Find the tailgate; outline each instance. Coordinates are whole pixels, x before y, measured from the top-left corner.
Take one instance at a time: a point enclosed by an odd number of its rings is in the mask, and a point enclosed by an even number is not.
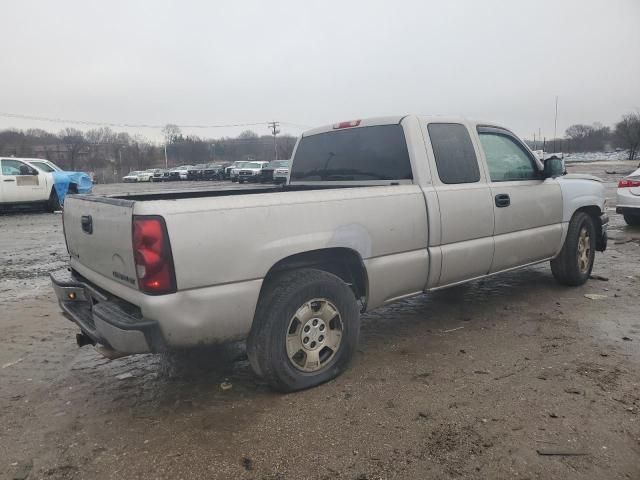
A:
[[[132,243],[132,218],[134,201],[104,197],[84,196],[70,196],[65,201],[63,217],[64,228],[69,254],[78,262],[92,271],[133,288],[137,288],[136,274]]]

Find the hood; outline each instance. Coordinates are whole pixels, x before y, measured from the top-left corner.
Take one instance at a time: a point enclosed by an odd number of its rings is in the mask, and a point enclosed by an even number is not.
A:
[[[74,183],[77,187],[77,192],[81,194],[91,193],[93,185],[93,183],[89,175],[83,172],[57,171],[56,172],[52,172],[54,187],[60,203],[64,203],[64,198],[68,192],[70,184]]]
[[[604,181],[600,178],[592,175],[586,174],[567,174],[565,175],[557,178],[570,180],[571,179],[590,180],[600,182],[602,183]]]

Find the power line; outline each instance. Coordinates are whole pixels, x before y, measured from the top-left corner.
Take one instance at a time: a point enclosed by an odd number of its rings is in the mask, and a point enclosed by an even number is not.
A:
[[[0,112],[0,117],[39,121],[63,124],[73,124],[89,126],[103,126],[117,128],[138,128],[161,129],[167,125],[122,123],[112,122],[101,122],[85,120],[79,120],[31,115],[19,114],[7,112]],[[188,129],[206,129],[221,128],[244,127],[264,125],[269,126],[271,122],[254,122],[226,124],[207,124],[175,125],[178,127]],[[311,128],[303,125],[287,122],[281,122],[284,124],[301,128]]]

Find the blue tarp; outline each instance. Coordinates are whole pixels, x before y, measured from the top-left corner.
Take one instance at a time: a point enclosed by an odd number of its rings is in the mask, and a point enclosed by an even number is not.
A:
[[[76,184],[78,193],[91,193],[93,184],[89,175],[83,172],[75,172],[57,171],[52,173],[56,192],[61,205],[64,201],[64,198],[68,192],[69,186],[72,183]]]

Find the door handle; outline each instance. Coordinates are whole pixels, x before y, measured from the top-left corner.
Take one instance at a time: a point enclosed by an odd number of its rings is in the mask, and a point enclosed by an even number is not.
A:
[[[7,182],[15,182],[15,179],[5,179],[2,181]]]
[[[502,208],[510,206],[510,196],[507,194],[499,194],[495,196],[495,203],[496,207]]]

